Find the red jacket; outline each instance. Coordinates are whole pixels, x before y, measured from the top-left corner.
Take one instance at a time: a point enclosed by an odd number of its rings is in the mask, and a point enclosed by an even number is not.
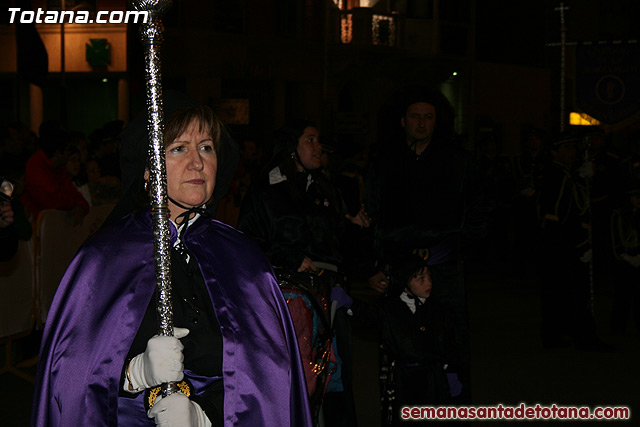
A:
[[[76,206],[81,206],[86,214],[89,209],[89,205],[75,186],[68,175],[64,167],[55,168],[51,161],[42,150],[38,150],[27,161],[25,173],[25,189],[20,199],[27,211],[33,215],[34,221],[38,216],[39,212],[45,209],[71,210]]]

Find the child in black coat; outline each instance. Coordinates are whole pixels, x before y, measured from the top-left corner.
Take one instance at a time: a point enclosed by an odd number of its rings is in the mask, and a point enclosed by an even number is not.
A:
[[[334,288],[331,299],[338,301],[339,305],[349,308],[353,316],[369,324],[373,324],[380,330],[383,356],[389,362],[380,367],[385,371],[385,381],[381,381],[383,405],[383,421],[385,425],[401,425],[401,408],[407,406],[434,406],[451,404],[453,397],[460,395],[462,389],[456,373],[461,354],[454,341],[453,323],[435,298],[431,296],[432,283],[427,264],[421,257],[410,255],[397,264],[391,276],[391,290],[378,307],[352,299],[340,288]]]

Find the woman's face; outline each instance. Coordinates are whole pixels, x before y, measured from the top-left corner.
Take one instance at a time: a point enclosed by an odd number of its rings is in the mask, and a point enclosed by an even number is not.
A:
[[[298,140],[297,151],[303,167],[309,170],[318,169],[321,165],[322,147],[319,142],[317,129],[314,127],[306,127],[302,136]]]
[[[94,183],[98,181],[101,176],[101,173],[99,165],[97,161],[93,160],[92,160],[87,163],[86,169],[88,181],[92,183]]]
[[[207,131],[201,131],[198,120],[193,120],[184,132],[166,146],[167,191],[169,197],[188,208],[200,206],[207,202],[211,197],[214,191],[217,168],[217,158],[212,137]],[[172,220],[185,211],[169,201],[170,216]]]
[[[81,169],[81,161],[79,153],[75,153],[69,156],[66,164],[66,170],[69,175],[74,178],[80,173]]]
[[[422,298],[427,298],[430,296],[432,288],[432,281],[428,270],[425,266],[418,275],[410,279],[408,286],[415,296]]]

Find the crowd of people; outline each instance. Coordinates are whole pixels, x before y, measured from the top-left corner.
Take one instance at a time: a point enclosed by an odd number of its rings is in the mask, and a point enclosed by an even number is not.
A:
[[[594,274],[615,270],[612,330],[623,333],[631,316],[640,333],[639,250],[640,154],[631,140],[626,151],[612,149],[611,137],[600,130],[572,130],[552,135],[534,127],[522,134],[522,155],[512,158],[500,155],[500,144],[493,135],[478,141],[475,153],[463,148],[454,132],[454,112],[446,97],[436,91],[414,87],[398,92],[391,101],[372,157],[363,159],[364,147],[346,155],[340,144],[325,137],[317,123],[304,119],[291,120],[276,131],[269,161],[261,159],[267,145],[249,138],[238,145],[213,112],[184,96],[169,93],[165,101],[165,137],[175,321],[174,337],[158,335],[153,257],[153,230],[149,205],[149,168],[144,113],[123,129],[123,122],[110,122],[87,138],[54,122],[43,122],[37,139],[17,123],[3,129],[0,173],[15,190],[1,201],[0,236],[12,242],[28,234],[18,231],[19,216],[35,219],[43,208],[67,210],[72,224],[80,221],[91,205],[119,202],[102,229],[85,244],[69,267],[55,297],[43,335],[32,425],[64,424],[121,425],[279,425],[357,426],[353,389],[351,322],[360,322],[380,332],[382,425],[398,425],[401,406],[472,403],[471,353],[464,262],[484,261],[513,275],[529,276],[540,283],[541,345],[550,348],[572,345],[583,351],[615,350],[597,336],[591,305]],[[149,390],[163,383],[187,381],[189,391],[149,400]],[[355,298],[351,289],[358,280],[379,296],[372,301]]]
[[[638,222],[633,219],[637,208],[634,204],[640,179],[637,135],[629,134],[624,141],[604,132],[600,127],[573,127],[561,133],[549,134],[540,129],[530,128],[523,133],[521,154],[513,158],[497,155],[485,156],[481,173],[492,197],[487,198],[494,213],[490,222],[500,227],[489,228],[487,250],[481,258],[495,257],[491,265],[504,270],[511,277],[532,277],[540,283],[541,317],[540,336],[543,347],[554,348],[573,345],[580,350],[611,351],[612,347],[597,336],[593,315],[594,295],[608,286],[614,300],[611,322],[606,326],[615,335],[624,334],[632,317],[639,332],[638,313],[640,306],[640,294],[634,292],[630,286],[639,272],[634,266],[638,249],[634,240]]]
[[[29,130],[23,123],[16,122],[0,126],[0,174],[15,187],[12,196],[12,206],[17,216],[26,217],[34,224],[43,209],[56,209],[68,211],[70,223],[75,224],[79,223],[88,211],[89,207],[115,203],[120,196],[121,191],[119,165],[119,136],[124,125],[122,121],[108,122],[103,128],[92,132],[88,139],[81,132],[66,130],[61,123],[53,120],[41,123],[37,135]],[[21,240],[29,239],[29,233],[21,233]],[[111,147],[108,155],[103,147],[107,144]]]
[[[463,264],[483,263],[509,277],[532,279],[540,291],[540,344],[546,348],[573,346],[580,351],[615,351],[611,345],[598,337],[593,311],[594,282],[607,272],[616,272],[604,285],[612,285],[614,304],[610,326],[612,333],[623,334],[632,318],[639,333],[640,295],[636,286],[640,256],[637,239],[640,169],[633,139],[625,146],[617,145],[599,128],[576,128],[553,134],[534,127],[523,130],[521,155],[513,157],[502,156],[496,135],[479,140],[473,153],[462,149],[453,130],[453,110],[442,93],[412,88],[395,98],[395,114],[383,128],[376,152],[365,167],[341,156],[332,144],[316,145],[307,159],[306,138],[317,139],[317,125],[307,122],[291,122],[277,133],[290,135],[287,143],[278,140],[271,160],[249,180],[245,199],[241,198],[238,228],[257,241],[279,272],[280,282],[289,285],[292,278],[311,290],[328,319],[332,319],[331,302],[347,312],[346,323],[361,321],[380,330],[383,423],[396,424],[400,406],[413,403],[447,404],[472,402],[469,338]],[[302,315],[298,306],[301,294],[285,290],[297,330],[308,340],[303,357],[313,367],[322,332],[309,332],[316,314],[309,301]],[[330,357],[327,369],[349,382],[349,346],[338,321],[333,346],[335,361]],[[349,296],[351,281],[366,278],[369,287],[381,295],[373,307]],[[348,410],[341,409],[342,420],[331,419],[332,391],[329,377],[324,398],[324,418],[332,425],[354,425]],[[420,297],[409,283],[420,277],[430,285],[427,293]],[[343,184],[355,169],[360,185],[355,187]],[[425,332],[425,323],[440,325],[434,336]],[[339,270],[339,281],[316,277]],[[326,160],[337,158],[341,168],[328,169]],[[306,372],[308,384],[317,385],[318,375]],[[343,363],[347,377],[338,367]],[[413,270],[406,270],[413,259]]]

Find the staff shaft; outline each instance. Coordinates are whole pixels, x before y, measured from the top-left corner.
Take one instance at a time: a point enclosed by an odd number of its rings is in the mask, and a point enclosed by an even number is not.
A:
[[[138,0],[132,3],[133,8],[139,11],[148,11],[150,18],[140,26],[141,41],[145,47],[146,89],[148,116],[147,126],[150,143],[149,149],[151,192],[151,208],[154,232],[154,248],[157,294],[157,308],[160,334],[166,336],[174,336],[171,272],[170,239],[165,152],[163,141],[163,112],[160,53],[163,40],[163,28],[161,17],[171,6],[172,0]],[[166,396],[178,392],[179,388],[175,382],[162,384],[161,389],[162,395]]]
[[[145,50],[146,88],[148,116],[147,128],[150,142],[148,154],[150,160],[151,208],[154,231],[154,249],[157,292],[157,306],[160,334],[167,336],[173,336],[173,320],[171,274],[170,243],[169,216],[166,177],[165,152],[163,141],[163,112],[160,51],[163,41],[163,28],[161,17],[171,6],[172,1],[152,0],[140,0],[132,3],[133,8],[139,11],[148,11],[150,19],[140,27],[140,34]]]

